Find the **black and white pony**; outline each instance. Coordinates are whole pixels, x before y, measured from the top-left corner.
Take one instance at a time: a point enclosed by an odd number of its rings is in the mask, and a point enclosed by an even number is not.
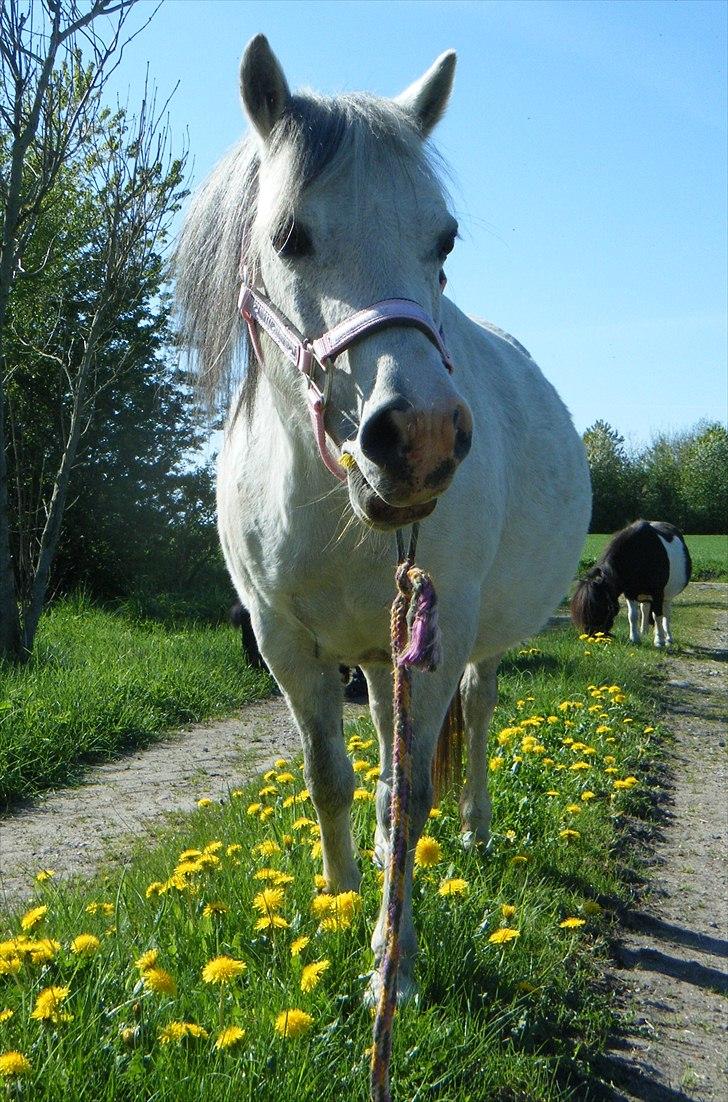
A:
[[[671,643],[670,616],[672,599],[688,585],[692,567],[690,555],[682,533],[669,522],[637,520],[613,537],[596,565],[578,586],[571,603],[571,615],[575,624],[589,634],[610,632],[619,610],[619,595],[624,594],[627,601],[631,643],[638,643],[652,618],[655,626],[654,645],[659,648]]]

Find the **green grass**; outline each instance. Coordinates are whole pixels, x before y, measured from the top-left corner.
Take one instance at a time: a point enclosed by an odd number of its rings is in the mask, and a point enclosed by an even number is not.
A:
[[[347,928],[321,932],[311,909],[321,868],[314,827],[296,820],[315,816],[294,762],[265,779],[275,790],[260,796],[261,782],[176,821],[153,848],[138,852],[129,870],[68,887],[50,879],[36,886],[34,904],[48,908],[28,934],[32,942],[18,942],[20,915],[7,919],[0,960],[19,961],[19,972],[0,978],[0,1007],[13,1013],[0,1027],[0,1052],[19,1050],[30,1060],[31,1072],[18,1082],[18,1096],[48,1102],[69,1096],[80,1102],[225,1102],[333,1100],[366,1102],[371,1019],[360,998],[371,960],[368,942],[379,899],[378,874],[366,856],[373,842],[374,811],[366,770],[376,762],[376,743],[368,720],[347,732],[366,796],[354,803],[354,832],[362,854],[363,889]],[[655,688],[662,656],[652,648],[626,648],[621,637],[607,645],[582,642],[567,628],[556,628],[506,657],[490,746],[494,833],[486,856],[462,850],[455,804],[447,799],[427,829],[443,848],[438,865],[417,872],[414,910],[420,936],[419,1003],[403,1007],[394,1020],[393,1095],[396,1100],[454,1102],[587,1102],[596,1095],[590,1067],[613,1025],[610,995],[599,981],[615,905],[629,894],[624,878],[630,817],[650,814],[651,773],[665,740],[655,722]],[[269,934],[256,930],[255,895],[266,883],[255,876],[267,867],[287,876],[280,911],[288,925]],[[151,948],[176,983],[177,995],[154,994],[133,962]],[[221,953],[246,962],[245,974],[221,990],[202,981],[203,965]],[[40,991],[53,985],[69,989],[62,1008],[73,1017],[52,1022],[31,1018]],[[293,1007],[311,1014],[312,1026],[304,1036],[283,1039],[275,1032],[276,1015]],[[161,1043],[160,1034],[173,1021],[195,1022],[209,1034],[195,1041]],[[331,962],[318,987],[307,993],[300,991],[301,965],[319,960]],[[245,1028],[244,1040],[225,1052],[213,1048],[220,1024]],[[180,853],[189,848],[208,853],[202,864],[172,883]],[[72,940],[83,932],[99,937],[99,948],[86,957],[71,951]],[[468,894],[443,897],[437,888],[445,876],[466,879]],[[519,931],[519,937],[500,947],[488,940],[503,924]],[[680,639],[695,609],[676,608],[676,638]],[[311,938],[300,958],[291,957],[291,942],[302,935]],[[215,918],[205,916],[205,905],[219,901],[228,909]],[[560,927],[568,916],[584,920],[575,929]],[[627,777],[637,778],[633,787],[614,786]],[[502,904],[517,908],[504,919]],[[104,903],[110,914],[88,908]],[[273,853],[255,850],[266,841]]]
[[[229,711],[244,702],[268,694],[271,679],[246,665],[241,654],[240,635],[231,628],[188,624],[178,628],[96,608],[81,598],[59,602],[43,618],[33,659],[25,668],[0,667],[0,805],[52,785],[68,783],[79,775],[84,762],[107,758],[127,746],[144,744],[167,728]]]
[[[686,540],[691,556],[693,567],[692,580],[705,580],[728,581],[728,535],[686,535]],[[582,575],[593,566],[609,540],[612,534],[593,534],[588,534],[579,566],[579,574]]]

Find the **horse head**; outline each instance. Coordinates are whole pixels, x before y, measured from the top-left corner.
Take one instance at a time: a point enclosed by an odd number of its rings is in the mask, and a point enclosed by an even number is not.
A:
[[[619,610],[618,597],[615,584],[608,570],[602,566],[595,566],[578,585],[570,605],[572,620],[583,631],[591,635],[597,632],[610,633]]]
[[[249,43],[240,66],[241,99],[258,141],[257,208],[243,248],[256,286],[264,288],[266,299],[305,338],[331,333],[375,306],[405,300],[419,312],[414,323],[398,315],[357,334],[330,362],[315,364],[331,377],[316,384],[326,394],[325,429],[344,457],[351,503],[360,519],[372,526],[390,530],[428,516],[471,447],[472,414],[449,370],[443,314],[444,263],[455,242],[458,227],[426,152],[425,141],[446,107],[454,75],[455,53],[445,52],[417,82],[391,102],[367,95],[349,95],[330,100],[309,93],[294,96],[266,39],[260,34]],[[278,393],[305,385],[291,378],[291,365],[265,343],[266,373],[272,373]]]

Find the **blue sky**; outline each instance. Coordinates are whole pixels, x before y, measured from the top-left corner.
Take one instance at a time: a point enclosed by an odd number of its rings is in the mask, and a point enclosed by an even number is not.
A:
[[[451,194],[463,237],[448,263],[448,293],[467,312],[493,321],[523,342],[562,395],[580,431],[602,416],[638,446],[658,431],[686,428],[701,418],[726,419],[726,253],[726,65],[728,6],[719,0],[626,0],[619,2],[408,0],[166,0],[150,25],[128,48],[114,84],[134,102],[147,66],[162,95],[180,81],[170,109],[171,127],[180,146],[187,135],[197,182],[245,129],[238,102],[237,67],[244,45],[255,32],[265,32],[293,87],[309,86],[325,92],[360,89],[393,96],[413,80],[447,47],[458,50],[458,70],[450,109],[435,134],[436,144],[452,170]],[[151,0],[142,0],[129,22],[136,26],[154,9]]]

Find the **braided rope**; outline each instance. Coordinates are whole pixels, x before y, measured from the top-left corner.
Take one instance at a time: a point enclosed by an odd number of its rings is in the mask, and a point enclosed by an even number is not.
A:
[[[394,680],[393,768],[390,826],[390,848],[387,887],[385,950],[380,969],[381,988],[374,1022],[370,1077],[371,1102],[391,1102],[389,1071],[392,1047],[392,1027],[397,995],[397,977],[400,953],[400,929],[405,895],[406,869],[410,830],[413,729],[411,710],[411,666],[433,670],[439,659],[439,634],[436,617],[436,599],[430,577],[413,565],[415,533],[408,555],[398,566],[396,577],[398,591],[391,609],[391,639]]]

